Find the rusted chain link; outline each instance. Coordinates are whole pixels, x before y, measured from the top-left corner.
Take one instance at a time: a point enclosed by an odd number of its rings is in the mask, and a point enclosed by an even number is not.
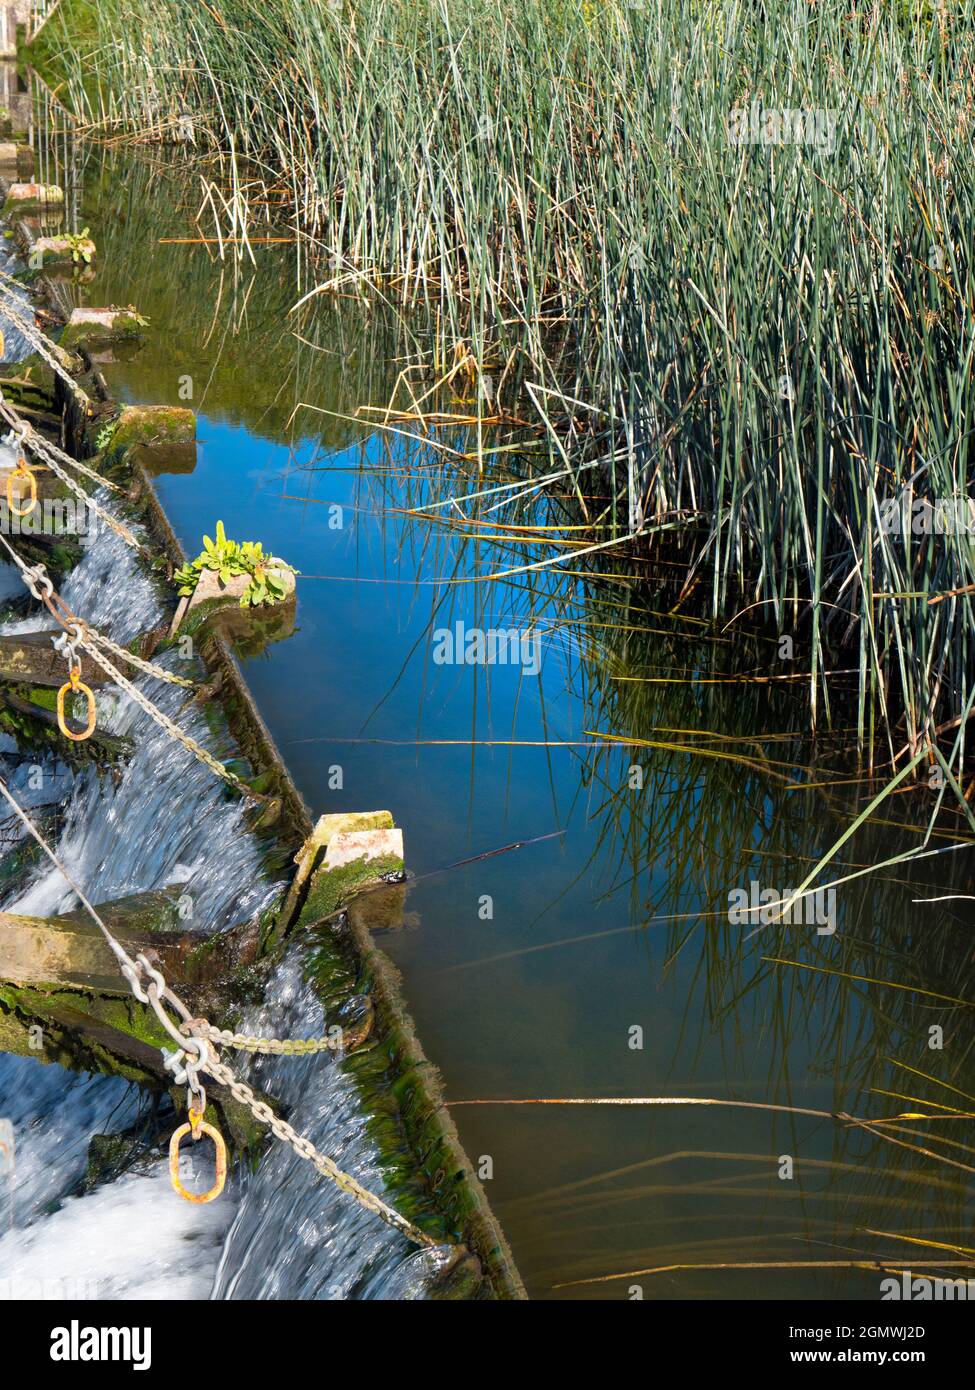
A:
[[[25,458],[20,455],[16,466],[7,476],[5,490],[8,510],[11,515],[21,518],[31,515],[38,505],[38,488],[35,474],[27,467]],[[22,496],[16,502],[14,484],[21,481],[27,482],[29,495],[26,506],[21,507]]]
[[[58,690],[56,702],[56,715],[59,730],[63,736],[74,742],[83,742],[94,734],[97,718],[97,708],[94,694],[88,685],[81,680],[82,666],[78,651],[81,635],[80,624],[73,634],[66,631],[53,641],[54,649],[66,658],[68,669],[68,681]],[[72,730],[67,723],[66,700],[69,694],[83,695],[86,702],[86,720],[84,729],[80,732]]]
[[[0,391],[0,413],[8,422],[15,433],[36,452],[51,454],[61,464],[76,470],[93,481],[113,492],[120,494],[124,493],[125,489],[100,474],[81,461],[72,457],[38,432],[29,422],[21,419],[9,403],[4,404],[4,397]]]
[[[196,1133],[205,1108],[206,1094],[199,1080],[203,1072],[226,1089],[281,1141],[288,1144],[298,1156],[310,1162],[317,1172],[356,1200],[364,1208],[415,1243],[428,1248],[441,1244],[360,1184],[281,1118],[225,1065],[206,1035],[211,1025],[204,1019],[193,1019],[183,1001],[169,987],[160,971],[140,952],[133,961],[108,928],[0,777],[0,792],[72,890],[101,931],[136,999],[152,1008],[157,1020],[177,1045],[172,1053],[163,1053],[166,1069],[173,1072],[177,1084],[188,1083],[191,1109],[197,1117],[192,1127]],[[178,1029],[163,1005],[168,1004],[183,1021]],[[216,1195],[216,1186],[206,1196]]]
[[[92,498],[64,469],[40,437],[36,436],[29,444],[30,449],[43,459],[45,464],[74,494],[86,507],[90,509],[131,548],[141,551],[146,549],[128,528]],[[26,431],[30,429],[11,409],[0,390],[0,417],[4,418],[18,436],[23,446],[28,448]]]
[[[218,1061],[206,1063],[206,1072],[229,1090],[234,1099],[247,1107],[258,1122],[268,1127],[276,1138],[289,1145],[299,1157],[311,1163],[315,1170],[357,1201],[362,1206],[418,1245],[429,1248],[436,1247],[442,1243],[421,1230],[346,1173],[285,1121],[274,1113],[266,1103],[259,1101],[250,1087],[236,1078],[227,1066]]]
[[[334,1040],[326,1036],[320,1039],[292,1040],[251,1036],[208,1025],[197,1030],[197,1035],[220,1045],[264,1055],[302,1055],[328,1051],[341,1051],[346,1044],[341,1038]]]
[[[140,549],[145,549],[129,532],[85,494],[57,465],[57,460],[61,459],[79,468],[94,480],[116,491],[123,491],[114,484],[72,459],[40,436],[27,422],[21,420],[5,400],[0,390],[0,416],[7,421],[23,443],[27,443],[49,463],[54,471],[130,544]],[[188,689],[195,689],[194,682],[171,672],[130,652],[104,635],[89,627],[88,634],[95,643],[144,673],[162,681]],[[8,544],[7,548],[24,573],[28,570]],[[35,597],[47,603],[43,594],[33,591]],[[49,596],[52,600],[56,597],[52,586]],[[71,614],[70,621],[79,621]]]

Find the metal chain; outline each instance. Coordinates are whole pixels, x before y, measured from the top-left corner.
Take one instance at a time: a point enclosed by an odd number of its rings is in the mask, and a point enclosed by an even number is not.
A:
[[[42,435],[28,422],[20,419],[12,407],[0,405],[0,413],[10,424],[13,431],[20,435],[22,442],[30,441],[31,448],[40,453],[45,452],[51,454],[61,463],[77,470],[93,481],[116,493],[123,494],[125,489],[100,474],[79,460],[75,459]],[[0,403],[4,399],[0,391]]]
[[[118,493],[123,493],[124,489],[102,477],[93,470],[66,455],[36,431],[28,422],[20,420],[0,391],[0,414],[8,421],[14,433],[18,435],[23,446],[39,456],[57,477],[77,491],[79,485],[67,474],[62,466],[64,462],[77,469],[100,485]],[[86,493],[79,493],[93,507],[98,507]]]
[[[181,729],[126,678],[95,643],[86,624],[72,612],[56,592],[43,564],[28,567],[1,532],[0,541],[19,567],[25,584],[34,597],[43,602],[61,626],[73,638],[77,630],[77,644],[147,713],[174,739],[180,743],[214,773],[235,787],[247,798],[259,800],[265,799]]]
[[[21,420],[6,402],[0,389],[0,416],[6,420],[24,444],[30,438],[31,447],[51,464],[53,470],[90,505],[130,544],[140,549],[144,549],[134,537],[112,517],[106,513],[57,467],[56,460],[45,456],[53,454],[80,468],[94,479],[117,491],[121,489],[75,461],[37,434],[27,422]],[[92,640],[142,672],[165,682],[188,689],[195,689],[195,683],[135,655],[102,634],[89,627],[88,632]],[[27,569],[8,546],[23,571]],[[44,601],[42,595],[32,589],[34,597]],[[43,565],[34,568],[41,571]]]
[[[54,593],[53,584],[46,572],[45,566],[40,562],[34,566],[29,566],[9,543],[0,530],[0,541],[4,546],[15,564],[19,568],[25,585],[34,598],[46,604],[48,600]]]
[[[66,385],[75,397],[87,402],[88,396],[47,346],[49,342],[52,348],[57,346],[39,330],[33,320],[33,312],[9,287],[23,288],[8,275],[0,270],[0,293],[5,301],[3,311],[34,349]]]
[[[158,665],[135,655],[119,645],[74,615],[56,592],[43,564],[28,566],[1,533],[0,540],[21,572],[25,585],[34,598],[46,605],[68,635],[76,627],[84,628],[87,637],[98,646],[113,653],[153,678],[188,689],[196,689],[195,682],[170,672]],[[63,613],[58,612],[52,605],[56,599]],[[103,667],[103,662],[99,659],[98,664]]]
[[[138,656],[90,627],[88,631],[92,641],[100,648],[107,650],[149,676],[167,683],[191,690],[196,689],[196,683],[190,679],[177,675],[154,663]]]
[[[217,1030],[204,1019],[196,1020],[142,952],[133,960],[119,943],[0,778],[0,792],[61,874],[100,929],[136,999],[150,1007],[177,1047],[172,1053],[163,1053],[166,1068],[172,1071],[178,1084],[188,1083],[188,1110],[196,1106],[198,1120],[206,1107],[206,1094],[198,1077],[203,1071],[223,1086],[281,1141],[367,1210],[420,1246],[434,1249],[439,1243],[347,1174],[263,1102],[221,1061],[213,1044],[227,1030]],[[131,662],[133,656],[99,635],[99,647],[91,630],[74,615],[57,593],[43,565],[28,566],[0,533],[0,539],[18,567],[31,595],[45,604],[66,631],[62,641],[71,661],[80,646],[161,726],[215,772],[252,797],[252,790],[177,726],[121,674],[104,655],[104,648],[115,649]],[[250,1038],[231,1033],[231,1045],[259,1044],[253,1050],[292,1054],[330,1050],[335,1046],[329,1039],[288,1041]],[[163,1007],[164,1000],[183,1018],[183,1026],[178,1030]],[[147,666],[139,657],[132,664]],[[57,610],[63,609],[68,621]]]
[[[246,797],[253,799],[263,799],[245,782],[181,729],[120,672],[94,642],[82,639],[80,645],[102,669],[106,671],[119,686],[174,739],[189,751],[215,774],[231,784]]]
[[[302,1055],[328,1051],[339,1051],[343,1046],[343,1040],[327,1038],[302,1040],[292,1040],[251,1036],[208,1025],[198,1030],[198,1036],[203,1036],[208,1040],[221,1045],[265,1055]]]
[[[203,1071],[226,1089],[281,1141],[289,1144],[298,1156],[312,1163],[317,1172],[356,1200],[361,1206],[419,1245],[432,1248],[440,1244],[360,1184],[282,1119],[223,1063],[205,1033],[211,1028],[206,1020],[193,1019],[183,1001],[168,986],[161,972],[140,952],[133,961],[97,913],[0,777],[0,792],[62,876],[102,932],[137,1000],[150,1006],[161,1025],[177,1045],[172,1053],[163,1053],[166,1069],[172,1071],[177,1084],[187,1083],[195,1105],[205,1107],[206,1094],[198,1078]],[[184,1021],[178,1029],[162,1004],[167,1003]]]
[[[98,503],[94,501],[76,481],[68,475],[51,453],[38,440],[33,440],[30,445],[31,450],[41,457],[46,465],[86,506],[90,508],[131,548],[141,551],[146,550],[132,532],[114,517]],[[26,439],[22,428],[23,424],[9,408],[0,390],[0,415],[10,423],[26,448]]]
[[[72,633],[66,630],[58,637],[52,640],[52,644],[57,652],[67,659],[69,679],[76,676],[80,678],[82,669],[81,660],[78,654],[78,648],[81,638],[81,627],[80,625]]]
[[[442,1243],[421,1230],[346,1173],[291,1126],[272,1111],[269,1106],[258,1100],[251,1088],[237,1079],[232,1071],[223,1063],[210,1061],[204,1068],[216,1081],[227,1088],[234,1099],[247,1107],[258,1122],[268,1127],[276,1138],[290,1146],[299,1157],[311,1163],[318,1173],[329,1180],[357,1201],[364,1208],[419,1245],[433,1249]]]

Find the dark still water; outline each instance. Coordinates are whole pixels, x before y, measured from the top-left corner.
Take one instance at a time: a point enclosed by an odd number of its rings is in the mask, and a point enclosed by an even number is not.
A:
[[[967,1245],[972,1213],[971,1123],[944,1117],[974,1103],[972,918],[966,901],[915,902],[968,889],[971,850],[939,854],[907,874],[895,867],[839,885],[810,921],[788,926],[733,920],[734,892],[795,889],[877,790],[856,787],[840,735],[809,747],[808,691],[799,683],[736,678],[789,672],[745,618],[724,634],[647,572],[574,558],[578,518],[557,499],[492,491],[527,472],[526,458],[490,452],[496,438],[470,429],[432,430],[398,418],[387,431],[353,418],[360,407],[409,404],[398,374],[429,350],[377,297],[320,295],[289,312],[308,287],[292,245],[255,245],[256,265],[216,259],[213,248],[161,240],[194,237],[200,184],[174,153],[157,164],[87,152],[76,214],[100,247],[95,280],[71,292],[88,304],[134,304],[151,322],[141,347],[102,355],[111,389],[128,402],[191,404],[200,417],[196,466],[157,478],[163,505],[191,556],[220,518],[235,539],[256,539],[301,570],[296,632],[243,663],[260,708],[313,813],[388,807],[404,830],[411,886],[401,927],[384,932],[427,1054],[441,1070],[450,1102],[674,1097],[782,1107],[458,1104],[452,1111],[533,1296],[591,1298],[879,1298],[883,1262],[932,1256],[906,1239]],[[896,797],[846,842],[819,883],[828,884],[916,845],[926,808]],[[480,634],[505,629],[524,636],[513,661],[466,665],[452,659]],[[933,1118],[865,1128],[848,1117],[884,1119],[919,1107]],[[475,410],[461,386],[438,409]],[[560,565],[496,577],[560,554]],[[434,371],[410,376],[418,397],[434,380]]]

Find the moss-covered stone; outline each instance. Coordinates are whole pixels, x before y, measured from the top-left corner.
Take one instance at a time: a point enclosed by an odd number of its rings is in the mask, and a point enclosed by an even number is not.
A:
[[[131,1168],[143,1151],[143,1145],[129,1132],[111,1134],[94,1134],[89,1140],[84,1188],[89,1190],[113,1180]]]
[[[50,208],[64,206],[64,191],[58,186],[29,183],[16,183],[10,185],[0,215],[5,219],[29,212],[50,210]]]
[[[332,870],[319,870],[314,876],[296,925],[300,928],[330,915],[355,892],[365,885],[380,880],[384,874],[402,872],[403,861],[393,856],[383,858],[357,861]]]
[[[135,445],[172,444],[190,444],[196,439],[196,417],[193,411],[185,407],[162,406],[125,406],[119,417],[109,445],[112,451],[129,448]]]
[[[82,345],[86,350],[142,337],[148,322],[132,309],[88,309],[74,309],[61,337],[60,346],[67,351]]]

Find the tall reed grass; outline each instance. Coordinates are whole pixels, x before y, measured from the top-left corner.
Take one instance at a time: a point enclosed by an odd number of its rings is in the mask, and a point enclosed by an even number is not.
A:
[[[948,5],[779,0],[129,0],[69,1],[44,37],[65,100],[83,123],[103,131],[182,138],[245,162],[286,197],[292,217],[336,270],[365,278],[401,301],[422,297],[439,315],[441,344],[463,344],[493,388],[529,395],[569,461],[606,457],[608,506],[587,513],[602,537],[677,547],[687,558],[687,598],[726,623],[748,606],[793,639],[793,659],[807,674],[814,723],[830,721],[830,668],[859,668],[858,739],[870,755],[897,761],[936,744],[958,779],[966,765],[966,722],[975,702],[975,630],[968,588],[975,580],[971,534],[956,521],[970,493],[975,317],[973,90],[975,0]]]

